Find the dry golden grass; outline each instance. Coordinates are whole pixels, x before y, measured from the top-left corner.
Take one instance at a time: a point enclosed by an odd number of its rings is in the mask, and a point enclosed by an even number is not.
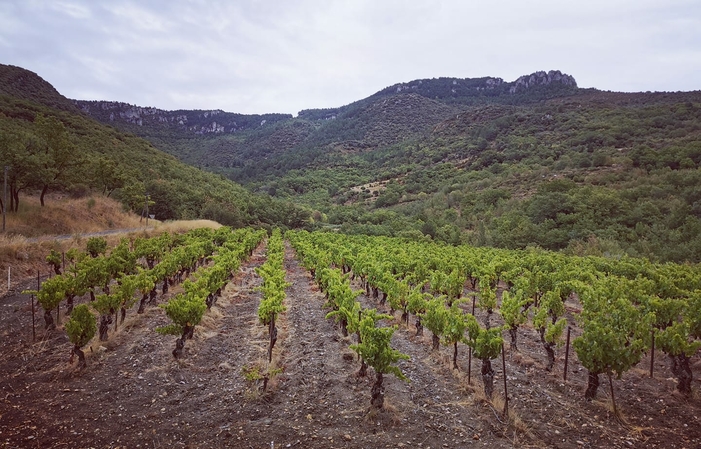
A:
[[[208,220],[177,220],[179,221],[158,222],[154,220],[154,228],[159,234],[165,231],[176,233],[184,232],[198,228],[206,228],[217,229],[222,226],[222,225],[214,221]],[[149,221],[149,225],[151,225],[151,221]]]
[[[38,197],[26,196],[21,196],[19,212],[6,214],[6,230],[8,235],[21,235],[28,238],[49,235],[63,235],[68,234],[97,232],[110,229],[134,228],[145,225],[139,222],[139,217],[132,213],[125,212],[121,204],[115,200],[101,196],[76,199],[51,196],[46,198],[45,206],[41,207]]]
[[[178,233],[201,227],[216,229],[222,225],[208,220],[189,220],[169,222],[149,220],[147,230],[146,223],[133,213],[124,211],[120,202],[98,195],[77,199],[55,196],[47,196],[44,207],[40,206],[39,197],[21,196],[19,212],[6,214],[6,232],[0,235],[0,296],[8,291],[7,278],[9,268],[12,288],[21,280],[36,277],[38,271],[44,277],[51,272],[49,265],[45,262],[46,255],[53,249],[59,252],[64,252],[74,247],[83,250],[88,239],[80,235],[110,230],[127,229],[142,229],[128,233],[130,237],[137,236],[149,237],[165,232]],[[116,234],[105,236],[110,247],[115,246],[124,235]],[[54,236],[74,236],[68,239],[54,240]]]

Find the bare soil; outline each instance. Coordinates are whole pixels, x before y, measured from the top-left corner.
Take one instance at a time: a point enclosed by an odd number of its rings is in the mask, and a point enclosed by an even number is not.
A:
[[[360,363],[348,346],[356,339],[342,336],[334,321],[325,319],[324,298],[287,247],[285,264],[290,285],[287,291],[286,311],[278,320],[279,335],[270,367],[267,363],[267,328],[258,323],[256,312],[260,300],[259,279],[254,270],[264,259],[262,247],[243,266],[186,344],[183,359],[175,360],[171,354],[176,338],[158,335],[154,329],[168,321],[161,309],[152,306],[141,316],[130,310],[125,323],[116,332],[110,328],[109,340],[86,348],[88,367],[82,370],[69,362],[71,345],[62,329],[45,332],[37,314],[37,340],[32,342],[32,314],[28,295],[11,294],[0,299],[0,448],[218,448],[359,448],[530,447],[587,448],[594,447],[701,448],[701,405],[697,396],[688,400],[674,393],[675,383],[662,353],[656,353],[654,377],[649,377],[649,357],[613,384],[620,417],[611,412],[607,380],[603,375],[598,400],[585,402],[586,372],[571,351],[567,381],[563,381],[564,348],[558,348],[554,371],[545,372],[545,355],[532,328],[520,329],[518,354],[506,349],[506,369],[510,416],[503,417],[503,375],[501,360],[494,360],[496,396],[492,402],[485,400],[479,373],[480,361],[473,359],[468,385],[468,347],[459,345],[458,371],[452,369],[452,346],[432,352],[430,331],[416,338],[413,316],[408,326],[399,323],[399,312],[391,325],[398,325],[392,345],[412,358],[399,364],[410,382],[385,376],[385,410],[369,409],[373,370],[364,379],[356,376]],[[245,380],[244,371],[280,369],[262,393],[260,381]],[[375,298],[361,297],[363,305],[382,309]],[[701,367],[696,355],[693,376],[699,379]],[[577,312],[576,304],[569,304],[571,321]]]

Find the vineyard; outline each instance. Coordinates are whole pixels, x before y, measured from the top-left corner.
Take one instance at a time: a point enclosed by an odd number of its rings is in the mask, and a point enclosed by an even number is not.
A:
[[[576,258],[538,250],[513,251],[321,232],[234,230],[225,227],[145,238],[131,236],[110,249],[101,238],[88,239],[85,252],[51,253],[46,257],[53,276],[29,283],[22,293],[3,298],[0,326],[4,342],[0,365],[0,446],[5,447],[404,447],[699,447],[701,440],[699,392],[701,332],[701,267],[689,265],[654,264],[641,259]]]

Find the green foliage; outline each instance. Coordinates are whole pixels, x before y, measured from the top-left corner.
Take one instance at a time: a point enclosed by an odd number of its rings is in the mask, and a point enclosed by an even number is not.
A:
[[[110,294],[102,294],[96,295],[96,299],[91,305],[96,311],[102,315],[107,315],[114,314],[121,305],[121,299],[118,295]]]
[[[264,293],[258,309],[258,314],[260,322],[266,325],[278,315],[286,310],[283,302],[286,296],[285,289],[292,284],[285,282],[285,277],[286,273],[283,265],[284,259],[284,245],[281,232],[276,227],[268,241],[267,258],[265,263],[256,269],[256,273],[263,279],[262,285],[258,288]]]
[[[60,272],[62,265],[62,254],[57,252],[53,249],[51,249],[49,254],[46,258],[46,262],[51,266],[56,274],[59,275],[62,273]]]
[[[66,292],[69,288],[69,282],[68,277],[62,275],[47,279],[41,285],[41,287],[38,291],[34,290],[24,291],[24,293],[36,295],[38,303],[40,304],[45,311],[51,311],[55,309],[65,297]]]
[[[454,303],[447,311],[445,318],[445,326],[443,332],[443,342],[447,345],[451,345],[460,342],[465,342],[466,340],[464,333],[468,325],[468,315],[464,314],[462,310],[457,303]]]
[[[535,328],[544,332],[543,337],[545,342],[559,345],[562,344],[561,337],[564,329],[567,325],[566,319],[560,317],[564,314],[565,310],[564,303],[558,291],[547,291],[543,296],[533,319],[533,323]]]
[[[193,327],[199,323],[207,308],[202,296],[195,293],[191,292],[178,295],[171,299],[167,303],[159,305],[164,309],[167,316],[173,323],[166,326],[156,328],[157,332],[164,335],[175,335],[179,336],[183,334],[186,328]]]
[[[506,325],[510,328],[514,329],[527,322],[527,314],[525,307],[532,299],[528,297],[523,297],[523,294],[514,294],[508,291],[504,291],[502,294],[501,306],[499,311]]]
[[[361,338],[361,343],[351,345],[350,348],[359,354],[368,365],[374,369],[376,373],[387,374],[392,374],[402,380],[407,380],[399,367],[395,365],[399,360],[409,360],[409,356],[391,348],[390,344],[392,336],[397,327],[376,327],[375,317],[371,315],[365,315],[360,322],[359,330]]]
[[[631,303],[623,289],[626,285],[616,278],[612,278],[580,293],[584,308],[580,317],[580,324],[584,334],[574,339],[573,346],[582,365],[591,372],[613,374],[620,378],[623,373],[638,363],[645,350],[647,350],[653,316],[645,313]]]
[[[87,304],[79,304],[74,309],[68,321],[65,325],[65,329],[68,335],[69,339],[76,347],[81,348],[89,343],[96,333],[97,327],[95,316],[91,313]]]
[[[447,325],[448,317],[448,310],[446,307],[444,298],[438,297],[428,301],[426,305],[426,311],[421,315],[422,324],[436,336],[439,337],[443,336]]]
[[[672,356],[684,355],[691,358],[701,347],[701,341],[693,340],[689,322],[685,320],[683,321],[674,323],[656,333],[655,338],[656,346],[665,353]]]
[[[418,286],[411,290],[408,297],[407,306],[407,311],[415,315],[421,315],[425,313],[427,307],[428,301],[427,299],[432,297],[430,295],[421,291],[421,287]]]
[[[482,328],[473,315],[465,315],[466,326],[468,334],[466,343],[473,348],[473,354],[479,359],[487,360],[496,358],[500,354],[503,343],[503,339],[501,334],[503,329],[500,327],[488,328]]]
[[[87,242],[86,246],[86,250],[90,255],[90,256],[94,258],[101,254],[105,254],[107,249],[107,240],[103,237],[90,237]]]

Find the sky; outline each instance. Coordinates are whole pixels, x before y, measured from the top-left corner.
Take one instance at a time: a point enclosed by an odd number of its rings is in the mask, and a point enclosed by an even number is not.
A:
[[[510,81],[539,70],[558,70],[574,76],[579,86],[617,92],[701,90],[701,0],[685,0],[315,0],[0,0],[0,63],[19,66],[37,73],[65,96],[72,99],[117,101],[169,110],[186,109],[214,109],[251,114],[276,112],[295,114],[302,109],[338,107],[366,97],[386,87],[416,79],[446,77],[469,78],[491,76]]]

